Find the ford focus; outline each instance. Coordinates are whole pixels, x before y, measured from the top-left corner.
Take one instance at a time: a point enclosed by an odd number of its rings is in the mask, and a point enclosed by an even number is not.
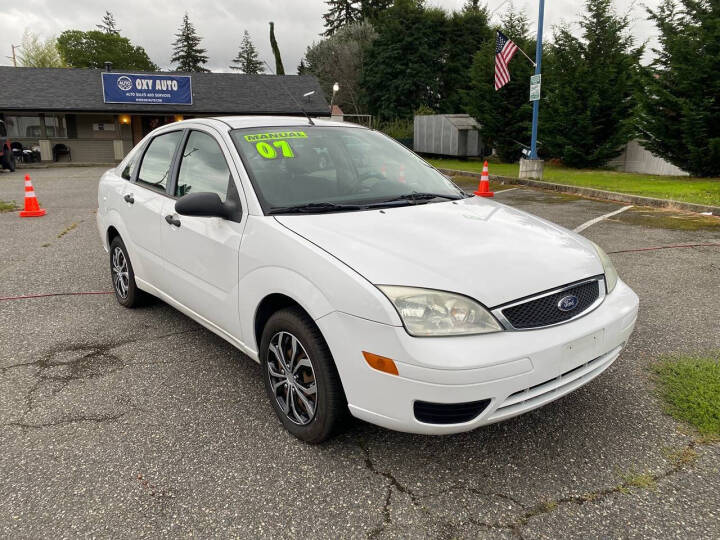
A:
[[[554,224],[489,199],[469,196],[417,155],[381,133],[350,124],[290,117],[232,117],[187,120],[164,126],[147,135],[118,166],[105,172],[99,183],[97,225],[105,247],[116,300],[129,309],[154,295],[231,343],[261,365],[268,399],[281,423],[295,436],[312,444],[328,439],[350,415],[387,428],[422,434],[457,433],[514,417],[560,398],[598,376],[618,358],[635,326],[639,298],[619,277],[610,259],[597,244]]]

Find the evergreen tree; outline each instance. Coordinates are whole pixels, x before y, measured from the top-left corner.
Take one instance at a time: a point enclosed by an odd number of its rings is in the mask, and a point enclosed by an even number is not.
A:
[[[371,22],[377,19],[383,11],[389,8],[392,4],[393,0],[360,0],[360,19],[363,21],[367,21]]]
[[[528,101],[529,93],[529,78],[534,71],[533,65],[518,52],[509,64],[510,82],[497,91],[494,87],[495,53],[495,33],[498,29],[525,51],[534,50],[535,42],[530,40],[527,16],[511,7],[502,18],[500,27],[492,30],[492,38],[485,41],[480,50],[474,57],[470,73],[471,88],[466,94],[466,111],[479,121],[483,140],[487,147],[494,148],[501,160],[508,162],[515,162],[520,158],[523,146],[530,143],[532,104]]]
[[[326,36],[330,36],[343,27],[353,23],[359,20],[361,16],[361,8],[358,0],[325,0],[328,7],[327,12],[323,15],[325,30],[322,35]]]
[[[628,16],[619,16],[613,10],[611,0],[586,0],[586,13],[581,20],[582,38],[575,38],[566,27],[556,30],[543,78],[543,99],[539,137],[544,155],[561,158],[565,164],[574,167],[599,167],[620,154],[623,146],[634,136],[635,96],[639,81],[639,61],[643,48],[633,48],[634,40],[628,31],[629,21]]]
[[[228,66],[232,69],[241,71],[246,74],[257,74],[264,72],[263,62],[258,59],[258,55],[254,45],[251,40],[248,31],[245,29],[238,54],[232,61],[234,65]]]
[[[106,11],[102,19],[101,24],[95,25],[99,30],[109,34],[120,35],[120,29],[116,27],[116,22],[114,16],[110,11]]]
[[[274,28],[274,22],[270,22],[270,41],[272,49],[275,59],[276,68],[275,75],[285,75],[285,73],[278,44],[275,37]]]
[[[488,15],[486,9],[475,6],[470,2],[462,10],[451,15],[448,22],[448,38],[445,44],[445,56],[441,66],[440,96],[439,111],[443,113],[456,113],[464,111],[465,95],[471,86],[469,72],[475,55],[485,42],[490,42],[494,45],[494,34],[488,25]]]
[[[434,8],[426,8],[419,0],[396,0],[393,6],[381,13],[374,25],[378,35],[367,53],[362,84],[369,111],[382,119],[409,118],[420,106],[425,105],[437,110],[440,104],[441,66],[445,60],[445,52],[448,41],[454,37],[448,34],[448,17],[444,11]]]
[[[174,70],[182,72],[210,72],[204,66],[208,59],[206,54],[206,49],[200,48],[201,37],[197,35],[194,25],[190,22],[187,12],[184,15],[182,24],[177,34],[174,34],[177,38],[173,44],[173,55],[170,61],[178,63]]]
[[[307,67],[303,58],[301,58],[300,62],[297,68],[297,74],[300,75],[306,75],[310,73],[308,67]]]
[[[644,73],[644,90],[639,97],[640,105],[639,126],[642,142],[647,149],[696,176],[720,176],[720,4],[716,1],[682,0],[678,2],[666,0],[656,11],[648,10],[660,33],[660,45],[653,63]]]

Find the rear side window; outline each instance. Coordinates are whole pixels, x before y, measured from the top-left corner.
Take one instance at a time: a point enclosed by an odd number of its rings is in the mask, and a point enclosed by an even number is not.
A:
[[[137,182],[150,188],[163,192],[165,191],[174,155],[178,144],[182,137],[182,131],[175,131],[155,137],[150,143],[143,157],[138,175]]]
[[[230,172],[221,148],[213,137],[203,132],[197,131],[192,131],[188,139],[182,155],[175,196],[180,197],[189,193],[210,192],[218,194],[222,200],[226,200],[230,177]]]

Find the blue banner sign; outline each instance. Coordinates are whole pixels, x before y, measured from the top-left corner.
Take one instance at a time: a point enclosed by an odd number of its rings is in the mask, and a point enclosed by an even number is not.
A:
[[[141,74],[130,74],[110,72],[102,72],[102,79],[104,103],[162,104],[169,104],[192,105],[192,94],[191,77],[187,75]]]

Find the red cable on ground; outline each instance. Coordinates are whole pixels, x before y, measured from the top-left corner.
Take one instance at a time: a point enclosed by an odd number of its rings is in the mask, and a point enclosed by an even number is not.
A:
[[[677,245],[663,246],[643,248],[632,249],[615,251],[607,252],[611,254],[648,251],[668,249],[678,248],[701,247],[720,247],[720,243],[703,243],[701,244],[687,244]]]
[[[53,293],[7,297],[0,297],[0,301],[28,299],[63,296],[97,295],[114,294],[114,291],[84,291],[80,292]],[[688,244],[640,248],[607,252],[611,254],[650,251],[667,249],[697,247],[720,247],[720,243],[703,243],[699,244]]]
[[[29,299],[49,297],[64,296],[96,295],[113,294],[113,291],[85,291],[81,292],[53,293],[31,295],[27,295],[11,297],[0,297],[0,301],[11,300]]]

